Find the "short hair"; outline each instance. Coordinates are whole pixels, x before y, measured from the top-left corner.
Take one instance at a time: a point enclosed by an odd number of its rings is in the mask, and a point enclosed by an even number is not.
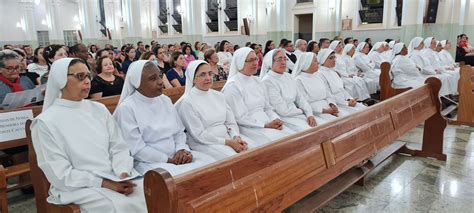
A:
[[[240,46],[236,44],[236,45],[233,46],[234,51],[239,49],[240,47]]]
[[[252,45],[252,43],[250,42],[246,42],[245,46],[248,47]]]
[[[138,46],[143,43],[142,41],[138,41],[137,43],[137,47]]]
[[[315,45],[319,45],[316,41],[313,41],[309,42],[309,43],[306,49],[306,52],[312,52],[314,48]]]
[[[108,51],[112,49],[109,48],[106,48],[98,50],[95,56],[95,59],[99,59],[100,58],[102,53],[106,51],[108,52]]]
[[[344,44],[348,44],[351,39],[354,41],[352,37],[348,37],[344,39]]]
[[[12,45],[10,44],[6,44],[2,47],[5,49],[11,49],[8,47],[12,47]]]
[[[285,48],[291,43],[293,42],[289,40],[284,39],[286,40],[282,43],[282,47]]]
[[[77,54],[75,53],[79,52],[79,47],[82,45],[86,46],[84,44],[80,43],[79,43],[74,45],[70,47],[69,48],[69,53],[73,54]]]
[[[150,58],[153,54],[151,51],[146,51],[148,52],[144,52],[142,55],[141,53],[140,60],[149,60]]]
[[[168,44],[168,48],[174,47],[174,45],[172,44]]]
[[[259,45],[255,43],[253,43],[249,45],[250,48],[254,50],[255,50],[255,48]]]
[[[95,65],[96,69],[95,67],[96,71],[96,73],[99,74],[102,72],[102,64],[103,60],[108,59],[110,60],[110,58],[105,56],[101,57],[99,57],[96,62],[96,67]],[[112,64],[114,64],[113,62],[112,60]]]
[[[0,51],[0,68],[5,68],[6,66],[6,61],[9,60],[13,59],[17,60],[19,59],[19,55],[14,51],[9,49],[5,49],[5,50]]]
[[[95,44],[91,44],[93,45],[90,45],[89,50],[92,54],[93,51],[92,50],[92,47],[96,47],[96,52],[97,50],[97,46]]]
[[[213,48],[209,48],[211,49],[207,49],[204,53],[204,59],[207,63],[208,61],[209,63],[210,59],[215,52],[216,54],[216,50]]]
[[[169,62],[170,66],[174,68],[176,66],[175,62],[176,62],[180,55],[182,55],[182,53],[180,52],[173,52],[171,55],[170,60]]]
[[[25,58],[26,54],[22,49],[18,48],[15,48],[12,50],[20,56],[24,58]]]
[[[322,47],[322,43],[326,42],[324,41],[328,41],[331,39],[325,38],[321,38],[319,41],[318,47],[319,45],[320,49]]]
[[[128,46],[127,48],[126,46],[124,53],[127,54],[133,49],[136,49],[132,46]]]

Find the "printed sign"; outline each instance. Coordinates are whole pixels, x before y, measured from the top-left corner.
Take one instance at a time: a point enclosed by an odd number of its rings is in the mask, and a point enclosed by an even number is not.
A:
[[[33,119],[33,113],[31,109],[29,110],[16,111],[12,112],[0,113],[0,142],[3,142],[17,139],[26,138],[25,128],[25,124],[28,119]]]

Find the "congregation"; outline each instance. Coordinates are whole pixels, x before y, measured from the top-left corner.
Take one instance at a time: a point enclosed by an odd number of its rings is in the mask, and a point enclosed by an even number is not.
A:
[[[0,54],[0,104],[7,94],[31,89],[46,83],[44,101],[33,104],[43,105],[42,113],[32,121],[32,138],[38,159],[38,165],[51,183],[49,202],[55,204],[78,204],[84,212],[146,212],[142,177],[149,169],[162,168],[175,176],[255,148],[351,114],[357,113],[378,102],[379,82],[381,64],[388,61],[391,65],[390,77],[394,88],[414,88],[422,86],[428,77],[438,77],[442,83],[440,95],[449,100],[458,94],[459,68],[457,62],[474,65],[474,52],[465,33],[458,37],[455,58],[450,53],[451,41],[416,37],[407,44],[390,39],[373,43],[370,38],[362,42],[350,37],[321,38],[317,41],[295,40],[267,41],[264,45],[248,42],[243,48],[224,40],[214,45],[205,43],[160,44],[153,40],[149,46],[140,41],[136,45],[128,44],[118,49],[110,45],[104,46],[79,44],[69,47],[57,44],[32,49],[29,45],[19,46],[5,45]],[[112,115],[103,105],[86,99],[97,99],[120,94],[116,110]],[[185,92],[174,105],[162,90],[173,87],[185,87]],[[221,91],[212,90],[212,84],[217,81],[227,81]]]

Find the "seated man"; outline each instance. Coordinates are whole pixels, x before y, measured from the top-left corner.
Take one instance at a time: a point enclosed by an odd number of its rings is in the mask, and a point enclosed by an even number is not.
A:
[[[146,212],[146,207],[144,196],[142,179],[131,181],[126,179],[134,177],[137,173],[133,168],[133,159],[130,154],[127,144],[123,141],[120,130],[105,106],[97,102],[85,100],[90,90],[91,74],[86,65],[81,59],[64,58],[56,61],[51,68],[42,113],[32,122],[32,141],[37,155],[38,165],[44,173],[51,185],[47,202],[54,204],[78,204],[83,212]]]
[[[210,157],[199,152],[190,151],[189,147],[186,143],[186,135],[184,131],[184,127],[169,97],[162,95],[163,83],[158,67],[148,60],[139,60],[130,65],[124,87],[117,108],[114,113],[117,122],[122,131],[124,139],[130,146],[132,155],[135,159],[135,169],[143,175],[149,170],[157,168],[163,168],[173,175],[177,175],[215,161]]]

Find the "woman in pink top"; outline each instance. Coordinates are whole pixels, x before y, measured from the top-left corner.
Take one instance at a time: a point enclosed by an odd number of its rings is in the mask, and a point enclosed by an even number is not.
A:
[[[185,62],[184,69],[186,69],[189,63],[197,59],[197,58],[194,52],[189,44],[185,44],[182,49],[182,53],[184,54]]]

